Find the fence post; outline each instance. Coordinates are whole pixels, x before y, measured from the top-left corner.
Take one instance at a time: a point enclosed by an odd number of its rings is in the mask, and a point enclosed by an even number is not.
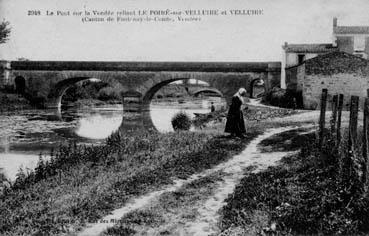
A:
[[[350,107],[349,133],[348,144],[348,148],[347,153],[343,156],[342,161],[342,167],[341,171],[342,175],[341,177],[345,182],[350,180],[352,178],[353,168],[353,164],[354,160],[353,159],[355,155],[355,148],[357,137],[357,131],[358,111],[358,107],[359,97],[357,96],[351,96]]]
[[[367,183],[369,182],[369,178],[368,171],[369,167],[368,154],[368,142],[369,136],[368,132],[369,120],[369,98],[365,98],[364,109],[363,128],[363,150],[362,155],[363,153],[364,162],[362,168],[363,174],[362,178],[362,182],[366,184],[364,185],[366,190],[367,190]]]
[[[327,89],[322,89],[321,101],[320,112],[319,129],[319,148],[321,149],[323,144],[325,123],[325,114],[326,110],[327,92],[328,92]]]
[[[344,95],[342,94],[340,94],[338,100],[338,106],[337,123],[337,130],[336,134],[337,144],[336,142],[337,147],[339,146],[341,139],[341,121],[343,105]]]
[[[357,96],[351,96],[350,111],[349,131],[349,147],[351,151],[354,151],[354,147],[356,143],[357,139],[357,134],[358,116],[358,109],[359,97]]]
[[[338,99],[338,95],[334,95],[332,101],[332,108],[331,125],[331,134],[334,134],[336,124],[337,114]]]

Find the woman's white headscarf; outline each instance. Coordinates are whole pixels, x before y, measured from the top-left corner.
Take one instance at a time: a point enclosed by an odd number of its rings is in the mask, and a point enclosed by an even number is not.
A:
[[[243,105],[244,101],[244,100],[242,95],[246,95],[247,92],[245,88],[240,88],[237,93],[234,94],[234,96],[237,96],[241,101]]]

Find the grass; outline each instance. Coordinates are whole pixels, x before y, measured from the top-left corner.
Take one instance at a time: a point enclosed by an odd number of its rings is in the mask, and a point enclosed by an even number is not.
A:
[[[140,131],[123,135],[118,132],[106,140],[106,144],[95,147],[88,147],[71,144],[63,146],[52,152],[52,157],[49,163],[40,162],[35,171],[28,175],[21,175],[11,188],[6,188],[4,194],[0,196],[0,235],[45,235],[65,233],[77,230],[89,222],[95,222],[113,210],[122,206],[129,200],[171,183],[174,178],[186,178],[190,175],[212,167],[226,160],[239,153],[246,147],[247,143],[267,128],[295,124],[291,122],[256,122],[246,122],[247,132],[247,139],[230,139],[224,136],[222,132],[224,124],[219,123],[202,132],[178,132],[165,134],[149,131]],[[124,232],[129,233],[131,229],[127,227]]]
[[[87,147],[72,145],[61,147],[54,153],[50,163],[40,163],[35,172],[17,180],[12,188],[6,190],[4,195],[0,196],[0,235],[29,234],[47,235],[67,232],[70,227],[77,229],[88,222],[93,222],[105,216],[112,210],[122,206],[128,200],[164,185],[171,183],[173,178],[185,178],[192,174],[211,167],[225,160],[242,151],[248,141],[255,137],[260,132],[256,129],[248,135],[247,140],[238,140],[201,133],[181,132],[166,134],[160,134],[153,132],[144,132],[130,136],[117,133],[109,138],[104,146],[96,147]]]
[[[124,216],[117,225],[105,231],[104,235],[114,236],[123,235],[143,234],[154,235],[180,235],[186,234],[184,227],[185,223],[195,220],[198,214],[197,209],[207,200],[208,196],[212,195],[216,189],[217,185],[215,185],[216,182],[221,180],[222,172],[218,172],[207,176],[203,177],[183,186],[179,189],[173,192],[168,192],[163,194],[154,202],[145,208],[133,211]],[[133,234],[123,234],[124,229],[129,229]]]
[[[224,235],[243,235],[261,235],[265,234],[276,235],[355,235],[368,233],[369,228],[369,199],[367,194],[363,192],[362,186],[355,174],[346,179],[342,177],[342,159],[347,156],[347,143],[343,142],[339,148],[335,148],[332,137],[328,136],[324,147],[321,152],[316,144],[315,133],[307,134],[301,153],[284,158],[279,166],[269,168],[265,171],[246,176],[237,187],[234,194],[227,199],[227,204],[222,210],[222,218],[221,227]]]

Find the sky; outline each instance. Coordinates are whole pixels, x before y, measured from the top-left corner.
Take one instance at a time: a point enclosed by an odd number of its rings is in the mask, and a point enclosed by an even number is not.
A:
[[[12,29],[8,43],[0,45],[0,59],[13,60],[24,58],[31,60],[109,61],[243,61],[247,62],[256,61],[282,61],[282,46],[284,42],[295,43],[332,43],[332,17],[338,17],[338,25],[369,25],[369,0],[363,0],[245,0],[95,0],[0,0],[0,18],[9,21]],[[212,9],[226,10],[239,9],[261,9],[263,14],[255,16],[203,16],[200,22],[163,22],[126,23],[106,22],[83,23],[79,17],[57,16],[46,16],[44,11],[91,11],[96,9],[117,11],[126,10],[164,10],[169,9],[178,11]],[[29,10],[40,10],[43,16],[27,16]]]

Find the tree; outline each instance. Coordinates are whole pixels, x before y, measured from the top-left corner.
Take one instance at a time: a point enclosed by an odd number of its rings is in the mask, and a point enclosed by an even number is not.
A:
[[[9,26],[9,22],[7,21],[3,21],[0,25],[0,44],[5,43],[7,41],[11,30]]]

